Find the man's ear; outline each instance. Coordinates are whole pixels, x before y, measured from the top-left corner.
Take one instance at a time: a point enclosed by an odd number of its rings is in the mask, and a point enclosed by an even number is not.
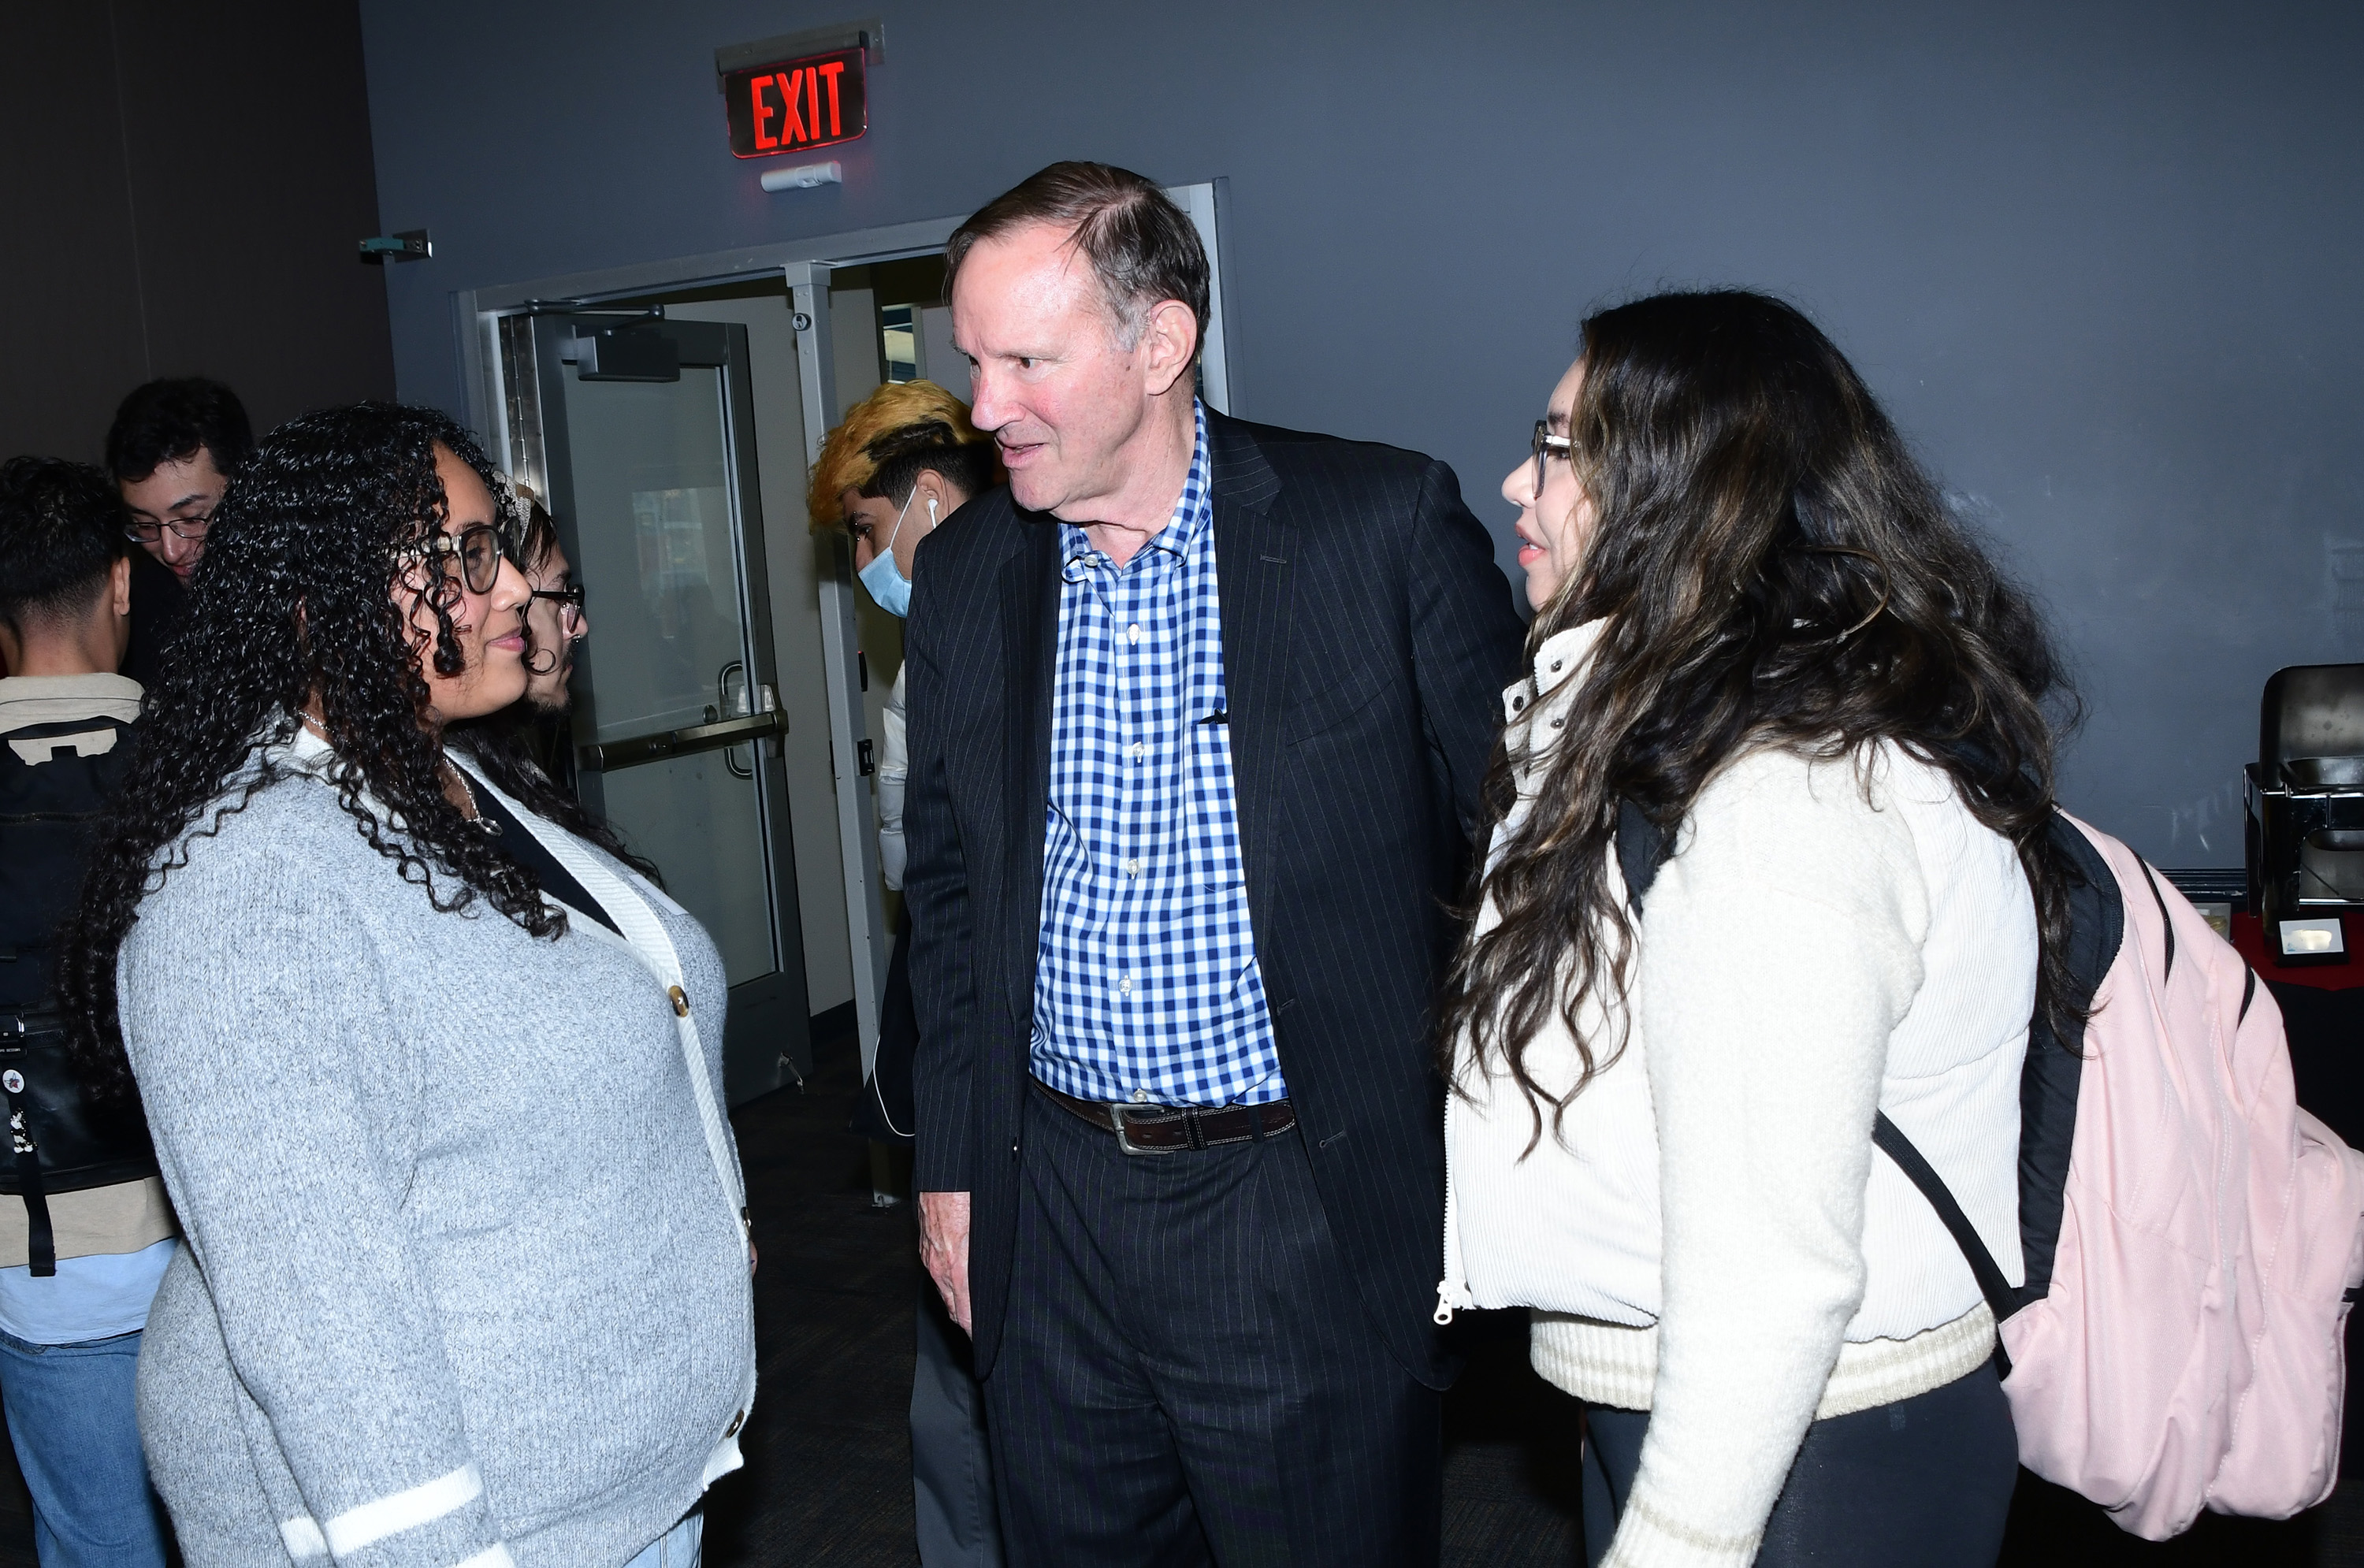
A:
[[[920,493],[920,498],[915,504],[924,511],[931,499],[936,503],[935,519],[940,520],[949,508],[949,489],[942,474],[931,469],[922,471],[914,480],[914,489]]]
[[[1152,395],[1163,395],[1190,371],[1196,361],[1198,346],[1198,326],[1195,314],[1187,304],[1168,298],[1149,308],[1140,350]]]
[[[110,606],[115,616],[128,617],[130,613],[130,587],[132,573],[132,562],[128,552],[124,556],[117,558],[111,566],[108,592]]]

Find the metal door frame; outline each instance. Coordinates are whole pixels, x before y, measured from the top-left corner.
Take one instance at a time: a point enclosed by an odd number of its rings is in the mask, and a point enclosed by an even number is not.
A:
[[[831,572],[818,582],[824,671],[831,725],[831,753],[861,1069],[866,1081],[875,1063],[891,940],[885,927],[882,873],[875,827],[875,784],[865,791],[863,781],[875,773],[863,764],[866,726],[851,550],[841,537],[831,540]],[[828,262],[792,262],[785,268],[797,328],[808,470],[844,411],[836,383]]]
[[[589,313],[610,302],[781,273],[794,299],[805,428],[800,445],[808,469],[842,412],[835,380],[828,294],[831,270],[941,252],[965,215],[458,291],[452,300],[469,422],[502,470],[523,477],[549,471],[545,452],[512,450],[508,436],[511,399],[534,395],[503,350],[501,322],[553,304]],[[850,554],[840,547],[837,572],[820,582],[824,669],[831,716],[831,746],[859,1042],[865,1077],[875,1058],[888,952],[875,832],[875,807],[857,762],[865,733]],[[1199,230],[1210,267],[1210,317],[1200,368],[1202,395],[1210,406],[1231,413],[1238,396],[1228,368],[1222,235],[1226,181],[1165,187]]]

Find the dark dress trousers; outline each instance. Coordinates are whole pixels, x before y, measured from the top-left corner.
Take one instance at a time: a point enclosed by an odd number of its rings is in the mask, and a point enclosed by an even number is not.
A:
[[[1523,634],[1490,544],[1444,464],[1409,451],[1246,424],[1209,411],[1207,417],[1232,762],[1253,936],[1303,1154],[1255,1179],[1274,1224],[1308,1222],[1293,1255],[1329,1261],[1321,1296],[1354,1305],[1400,1373],[1433,1390],[1447,1378],[1432,1317],[1441,1263],[1443,1085],[1432,1064],[1433,993],[1458,931],[1447,906],[1464,894],[1502,687],[1518,675]],[[1060,588],[1059,524],[1017,508],[1006,488],[979,496],[924,542],[906,639],[910,773],[906,805],[911,980],[918,1018],[916,1187],[974,1195],[969,1262],[976,1364],[990,1386],[1013,1296],[1044,1288],[1045,1227],[1091,1226],[1098,1195],[1126,1185],[1121,1175],[1026,1173],[1023,1162],[1122,1156],[1114,1146],[1045,1135],[1028,1066],[1041,922]],[[1173,1194],[1182,1272],[1220,1268],[1220,1249],[1181,1193]],[[1045,1204],[1046,1179],[1077,1199]],[[1022,1232],[1031,1256],[1012,1270]]]

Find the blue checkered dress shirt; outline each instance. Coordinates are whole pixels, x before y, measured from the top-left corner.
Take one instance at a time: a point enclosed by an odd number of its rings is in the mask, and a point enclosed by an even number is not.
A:
[[[1063,562],[1038,973],[1030,1064],[1051,1087],[1088,1101],[1204,1106],[1268,1103],[1287,1096],[1256,956],[1243,869],[1226,705],[1205,413],[1200,406],[1190,472],[1168,525],[1121,569],[1076,526],[1061,524]]]

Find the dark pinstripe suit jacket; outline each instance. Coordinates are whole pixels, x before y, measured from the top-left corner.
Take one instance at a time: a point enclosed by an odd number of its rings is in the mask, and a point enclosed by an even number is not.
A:
[[[1479,813],[1479,781],[1500,724],[1500,693],[1520,668],[1522,631],[1489,541],[1444,463],[1399,450],[1251,425],[1208,412],[1232,752],[1249,905],[1280,1058],[1333,1232],[1386,1343],[1423,1381],[1442,1381],[1431,1318],[1441,1262],[1441,1083],[1430,1065],[1433,991],[1456,933],[1442,906],[1460,895]],[[979,1371],[993,1364],[1009,1273],[1040,926],[1059,595],[1058,529],[1050,517],[1017,509],[1006,488],[976,498],[923,543],[907,636],[909,773],[906,806],[911,979],[918,1015],[918,1187],[974,1194],[970,1273]]]

